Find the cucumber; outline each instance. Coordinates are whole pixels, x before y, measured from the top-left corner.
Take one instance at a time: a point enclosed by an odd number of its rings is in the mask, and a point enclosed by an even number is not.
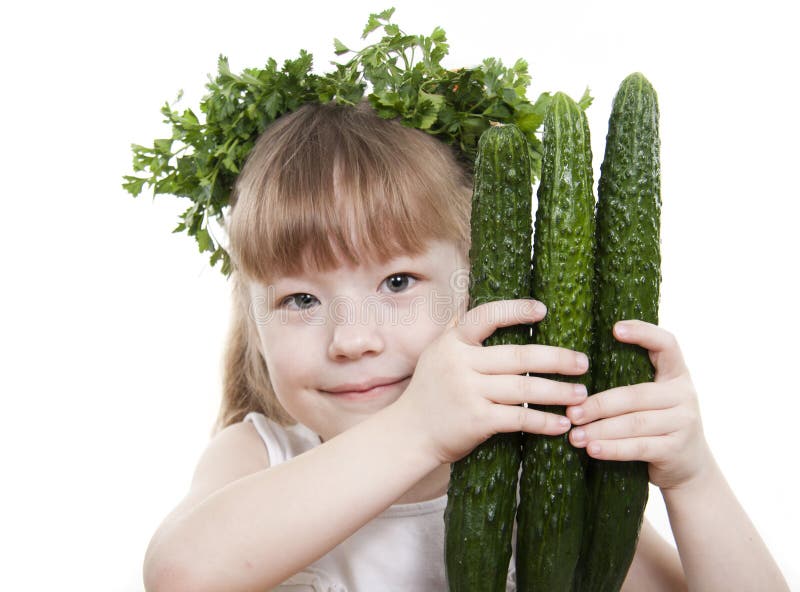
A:
[[[471,219],[469,302],[470,308],[487,302],[528,297],[532,231],[531,223],[532,191],[527,140],[516,125],[491,126],[480,136],[475,164]],[[521,432],[496,434],[477,446],[469,455],[452,464],[446,509],[444,514],[446,575],[450,592],[504,592],[510,564],[520,457]],[[488,346],[502,344],[529,344],[530,325],[499,327],[482,345]]]
[[[638,319],[657,324],[661,275],[660,240],[660,146],[658,128],[659,113],[656,93],[643,74],[633,73],[622,82],[613,103],[598,189],[596,253],[595,332],[592,359],[592,394],[616,387],[653,381],[654,370],[646,350],[637,345],[621,343],[613,337],[612,330],[615,322],[626,319]],[[649,480],[646,462],[599,461],[590,458],[587,476],[589,499],[585,536],[575,589],[584,592],[616,591],[621,588],[634,555],[648,496]]]
[[[534,343],[564,347],[589,354],[592,341],[592,286],[594,271],[595,201],[593,191],[592,157],[589,130],[585,112],[564,93],[555,93],[544,118],[542,175],[538,191],[538,206],[536,214],[532,266],[532,296],[547,305],[548,313],[534,328]],[[519,506],[517,510],[516,566],[518,591],[570,591],[581,546],[585,506],[585,450],[573,447],[566,434],[558,436],[524,434]],[[580,376],[542,375],[546,378],[567,382],[580,382],[590,388],[590,376],[588,372]],[[536,406],[546,411],[564,415],[565,406]]]

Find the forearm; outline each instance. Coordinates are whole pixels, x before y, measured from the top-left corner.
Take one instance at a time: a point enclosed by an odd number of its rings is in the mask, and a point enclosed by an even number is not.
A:
[[[438,460],[426,452],[425,445],[406,419],[397,415],[404,412],[394,404],[327,442],[287,462],[230,483],[183,515],[165,537],[177,572],[182,573],[193,590],[212,591],[270,589],[325,554],[383,511],[419,480],[438,466]]]
[[[662,490],[667,510],[685,574],[688,589],[706,592],[735,590],[760,592],[789,590],[785,580],[763,541],[733,493],[718,466],[712,459],[711,469],[685,486]]]

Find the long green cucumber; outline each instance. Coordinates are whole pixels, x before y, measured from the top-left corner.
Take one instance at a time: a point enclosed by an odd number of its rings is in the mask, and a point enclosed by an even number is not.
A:
[[[528,297],[532,229],[531,225],[532,193],[527,140],[515,125],[491,126],[480,136],[475,166],[471,220],[470,274],[469,288],[470,308],[487,302]],[[520,456],[520,433],[503,433],[494,435],[479,445],[467,456],[452,464],[447,504],[444,515],[445,527],[445,560],[449,591],[454,592],[504,592],[510,563]],[[485,346],[529,343],[529,324],[499,328],[483,342]]]
[[[593,190],[592,157],[589,130],[585,112],[565,94],[555,93],[544,118],[542,174],[538,192],[532,264],[532,295],[547,306],[548,314],[534,328],[534,343],[563,347],[590,354],[592,339],[592,284],[594,273],[595,200]],[[570,592],[581,546],[585,505],[585,450],[571,446],[567,434],[556,436],[524,434],[520,497],[517,513],[517,589],[521,591]],[[547,378],[566,382],[580,382],[590,388],[590,376],[588,372],[580,376],[542,375]],[[546,411],[564,414],[564,406],[536,406]]]
[[[660,146],[658,128],[659,113],[656,93],[643,74],[633,73],[622,82],[613,103],[598,189],[596,255],[595,338],[592,357],[592,394],[612,388],[653,381],[654,370],[646,350],[637,345],[621,343],[612,336],[614,323],[626,319],[638,319],[657,324],[661,275],[660,238]],[[646,463],[639,461],[601,461],[590,459],[587,477],[589,496],[586,534],[576,580],[576,590],[583,592],[613,592],[621,588],[635,552],[648,495],[649,481]]]

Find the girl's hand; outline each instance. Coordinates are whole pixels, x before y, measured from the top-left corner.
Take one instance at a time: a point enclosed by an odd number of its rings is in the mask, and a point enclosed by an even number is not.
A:
[[[499,327],[527,324],[540,321],[546,314],[546,307],[539,301],[521,299],[496,301],[476,306],[457,319],[436,339],[423,350],[409,385],[396,403],[409,411],[407,416],[423,434],[431,452],[442,463],[454,462],[465,456],[475,447],[496,433],[521,431],[553,435],[564,434],[571,425],[564,416],[521,407],[522,403],[539,404],[574,405],[585,400],[586,392],[583,386],[538,377],[524,376],[526,372],[578,375],[586,372],[589,362],[584,354],[563,348],[540,345],[499,345],[484,347],[481,343]]]
[[[575,426],[570,432],[570,441],[577,447],[586,447],[589,456],[604,460],[639,460],[649,462],[649,480],[661,488],[673,488],[687,483],[714,463],[703,433],[696,393],[677,341],[673,335],[656,325],[639,320],[619,321],[614,328],[615,337],[621,342],[637,344],[648,350],[650,359],[655,368],[655,380],[651,382],[615,388],[594,394],[582,403],[568,408],[567,415]]]

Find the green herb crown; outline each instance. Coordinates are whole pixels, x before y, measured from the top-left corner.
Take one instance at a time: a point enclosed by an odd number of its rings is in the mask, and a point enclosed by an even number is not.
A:
[[[229,199],[237,176],[258,136],[272,121],[308,102],[358,103],[367,92],[367,99],[382,118],[396,118],[404,125],[422,130],[457,148],[462,160],[471,168],[480,135],[492,122],[515,123],[529,140],[532,179],[538,179],[541,167],[541,142],[536,135],[552,95],[543,92],[532,104],[525,94],[530,81],[527,62],[521,59],[507,69],[498,58],[486,58],[478,67],[449,69],[440,65],[449,48],[444,30],[437,26],[430,35],[408,35],[391,21],[394,7],[370,16],[361,36],[363,40],[382,27],[382,39],[355,52],[334,38],[335,55],[353,54],[347,63],[330,62],[335,69],[325,74],[312,73],[312,55],[302,49],[297,59],[285,61],[281,70],[271,57],[263,68],[250,68],[237,75],[231,72],[226,56],[219,56],[217,78],[209,78],[208,91],[198,106],[204,117],[199,118],[192,109],[176,110],[168,102],[160,109],[173,131],[169,138],[155,139],[151,148],[133,143],[133,175],[124,176],[123,188],[137,197],[147,184],[154,194],[169,194],[190,199],[192,203],[173,232],[185,232],[196,239],[200,253],[210,252],[211,267],[221,262],[221,272],[230,275],[230,257],[224,248],[210,235],[208,221],[213,218],[223,227]],[[592,101],[587,89],[579,103],[585,109]]]

